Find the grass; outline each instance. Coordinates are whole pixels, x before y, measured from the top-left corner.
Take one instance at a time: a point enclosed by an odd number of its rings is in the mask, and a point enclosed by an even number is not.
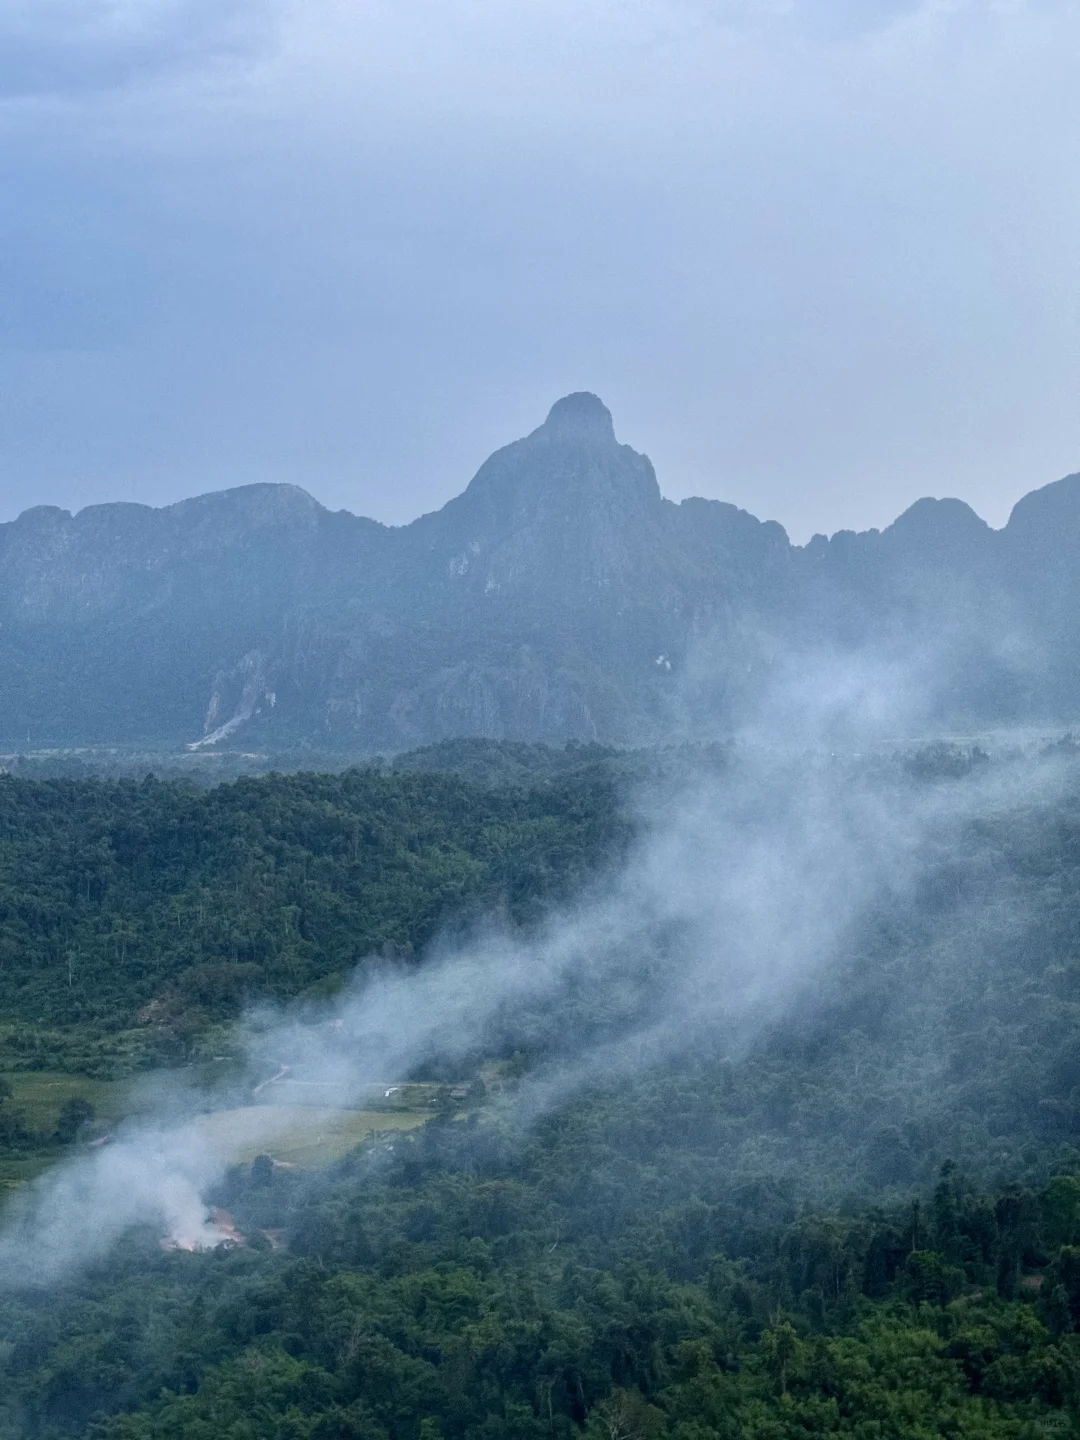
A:
[[[0,1197],[16,1189],[34,1179],[53,1164],[57,1156],[57,1152],[40,1152],[0,1158]]]
[[[432,1112],[418,1113],[331,1109],[311,1106],[264,1104],[205,1114],[190,1122],[201,1139],[233,1163],[248,1163],[258,1154],[267,1153],[276,1161],[306,1168],[327,1164],[347,1153],[372,1133],[416,1128],[426,1122]]]
[[[364,1085],[353,1095],[354,1105],[343,1107],[339,1102],[340,1090],[329,1082],[310,1081],[290,1076],[264,1084],[253,1097],[261,1104],[341,1109],[346,1108],[376,1112],[431,1111],[445,1087],[429,1082],[408,1082],[395,1085],[376,1083]]]
[[[305,1168],[328,1164],[349,1152],[372,1133],[416,1128],[431,1118],[434,1086],[413,1084],[396,1087],[393,1096],[385,1097],[385,1087],[368,1086],[360,1103],[378,1108],[346,1109],[320,1103],[319,1087],[304,1087],[293,1081],[260,1095],[257,1103],[206,1113],[187,1122],[200,1140],[220,1149],[228,1163],[249,1163],[257,1154],[268,1153],[278,1162]],[[182,1088],[189,1077],[183,1072],[163,1072],[114,1082],[55,1072],[27,1071],[4,1074],[29,1130],[40,1136],[53,1135],[64,1101],[76,1097],[88,1100],[105,1126],[142,1111],[159,1109],[158,1102],[172,1090]],[[19,1154],[0,1157],[0,1194],[25,1184],[69,1152],[50,1146],[41,1146]]]
[[[22,1112],[27,1128],[36,1135],[51,1136],[55,1130],[64,1102],[71,1098],[82,1098],[92,1104],[100,1120],[108,1124],[132,1112],[132,1082],[95,1080],[84,1076],[45,1071],[19,1071],[6,1073],[2,1077],[11,1087],[16,1108]],[[65,1152],[51,1146],[38,1146],[20,1154],[0,1156],[0,1195],[30,1181],[49,1167]]]
[[[11,1072],[2,1076],[12,1088],[16,1108],[23,1112],[28,1129],[38,1134],[51,1134],[55,1129],[64,1102],[70,1098],[83,1098],[93,1105],[98,1115],[105,1121],[116,1120],[130,1111],[132,1085],[130,1081],[106,1081],[55,1072]]]

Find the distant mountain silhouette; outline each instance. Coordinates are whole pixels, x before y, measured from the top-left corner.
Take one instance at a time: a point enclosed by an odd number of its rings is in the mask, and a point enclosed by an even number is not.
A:
[[[650,460],[617,441],[610,413],[596,396],[580,392],[556,402],[543,426],[487,460],[463,493],[439,510],[398,529],[326,509],[293,485],[251,485],[157,509],[131,504],[99,505],[75,514],[41,506],[0,527],[0,745],[136,743],[208,745],[309,742],[355,752],[401,749],[460,735],[555,741],[573,738],[629,742],[676,734],[721,732],[750,712],[786,656],[875,652],[922,655],[929,711],[944,724],[1067,723],[1080,717],[1080,476],[1071,476],[1021,499],[1004,530],[994,531],[959,500],[920,500],[883,532],[842,532],[795,548],[780,526],[718,501],[663,499]]]

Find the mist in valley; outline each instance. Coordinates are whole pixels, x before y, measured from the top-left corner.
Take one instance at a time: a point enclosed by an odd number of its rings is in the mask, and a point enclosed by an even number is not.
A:
[[[56,1283],[108,1253],[135,1226],[183,1248],[210,1248],[229,1238],[214,1221],[214,1197],[236,1160],[254,1143],[272,1155],[282,1139],[270,1101],[282,1076],[330,1110],[361,1109],[372,1087],[435,1079],[467,1089],[484,1072],[495,1079],[472,1118],[526,1143],[539,1124],[600,1092],[663,1110],[664,1076],[708,1075],[694,1143],[717,1146],[730,1179],[784,1182],[809,1203],[902,1191],[927,1181],[944,1158],[958,1158],[980,1174],[1012,1179],[1030,1167],[1014,1116],[986,1135],[989,1092],[1024,1043],[1005,976],[1048,917],[1035,914],[1001,846],[1015,824],[1033,824],[1076,793],[1078,769],[1072,745],[913,740],[932,705],[924,666],[866,654],[788,656],[753,720],[723,747],[677,748],[627,798],[637,833],[626,860],[525,931],[490,917],[466,934],[437,940],[416,963],[371,963],[332,1000],[251,1011],[234,1029],[228,1087],[175,1090],[101,1142],[60,1163],[9,1203],[0,1240],[0,1273],[8,1287]],[[1001,1048],[994,1075],[981,1080],[964,1053],[991,1033]],[[766,1076],[750,1109],[738,1099],[739,1075]]]
[[[1080,481],[1077,469],[1077,7],[1062,0],[579,0],[574,4],[344,4],[331,0],[0,0],[0,326],[0,1440],[1031,1440],[1080,1433]]]

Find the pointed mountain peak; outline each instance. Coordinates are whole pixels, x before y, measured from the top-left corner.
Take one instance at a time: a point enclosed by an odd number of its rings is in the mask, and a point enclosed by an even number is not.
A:
[[[955,498],[942,498],[924,497],[912,503],[884,532],[913,538],[930,535],[958,538],[971,535],[984,535],[991,528],[967,503]]]
[[[593,515],[597,526],[624,522],[627,516],[653,510],[663,504],[653,468],[647,457],[616,441],[611,414],[599,398],[589,392],[577,392],[561,398],[552,407],[545,423],[523,438],[499,449],[483,464],[464,492],[422,523],[428,527],[447,523],[468,526],[470,543],[484,528],[488,534],[508,534],[541,518],[558,527],[566,523],[580,524],[585,513]]]
[[[551,437],[561,439],[588,440],[615,443],[612,414],[597,396],[589,392],[575,392],[558,400],[551,408],[543,429]]]

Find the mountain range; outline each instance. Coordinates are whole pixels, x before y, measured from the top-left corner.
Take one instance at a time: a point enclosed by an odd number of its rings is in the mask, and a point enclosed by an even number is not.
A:
[[[798,657],[804,684],[826,683],[846,657],[874,654],[902,688],[919,691],[918,713],[946,726],[1069,724],[1080,714],[1080,474],[1025,495],[1002,530],[993,530],[960,500],[921,499],[883,531],[841,532],[794,547],[781,526],[716,500],[665,500],[649,459],[617,441],[610,413],[596,396],[581,392],[558,400],[539,429],[491,455],[465,490],[441,509],[399,528],[324,508],[297,486],[256,483],[157,509],[128,502],[91,506],[75,514],[42,505],[0,527],[0,746],[139,743],[196,747],[310,744],[357,754],[394,751],[462,734],[555,742],[576,738],[622,743],[725,733],[753,710]]]

